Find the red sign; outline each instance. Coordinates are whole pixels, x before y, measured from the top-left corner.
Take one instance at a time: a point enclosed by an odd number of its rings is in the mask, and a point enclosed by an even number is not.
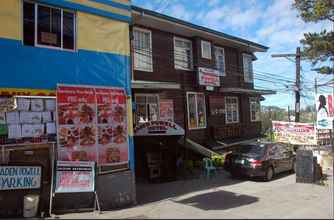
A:
[[[198,77],[199,85],[208,86],[219,87],[220,85],[220,74],[218,70],[206,68],[200,67],[198,69]]]
[[[59,86],[57,90],[58,137],[58,156],[59,160],[68,161],[95,161],[100,165],[128,162],[128,141],[127,122],[126,99],[125,91],[123,89],[113,88],[88,87],[72,86]]]
[[[184,129],[180,127],[180,126],[173,122],[167,121],[148,121],[150,122],[140,123],[134,128],[134,135],[137,136],[150,136],[169,135],[184,135]]]
[[[160,104],[159,102],[160,110],[160,120],[165,121],[174,121],[174,107],[173,100],[171,99],[164,99],[166,100],[160,99]]]

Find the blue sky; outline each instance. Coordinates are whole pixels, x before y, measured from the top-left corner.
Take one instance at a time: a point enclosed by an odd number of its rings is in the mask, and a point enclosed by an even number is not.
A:
[[[301,46],[299,42],[305,32],[317,32],[325,29],[329,30],[334,26],[328,22],[316,23],[305,23],[299,18],[296,10],[292,8],[293,0],[133,0],[132,4],[145,8],[153,10],[223,32],[229,34],[247,39],[270,47],[267,53],[257,53],[258,60],[254,62],[255,84],[257,88],[273,89],[278,91],[277,95],[266,96],[266,100],[262,102],[262,105],[274,105],[286,108],[289,104],[292,110],[294,107],[294,95],[292,82],[295,78],[295,64],[284,58],[272,58],[270,54],[279,53],[294,53],[297,46]],[[303,88],[302,95],[307,97],[302,97],[301,102],[302,106],[313,104],[315,71],[310,70],[313,68],[308,61],[302,61],[302,82]],[[264,81],[263,74],[269,75],[268,73],[274,77],[287,80],[280,80],[270,79],[271,82]],[[318,76],[319,82],[325,82],[332,78],[325,76]],[[321,91],[326,92],[330,88],[322,88]]]

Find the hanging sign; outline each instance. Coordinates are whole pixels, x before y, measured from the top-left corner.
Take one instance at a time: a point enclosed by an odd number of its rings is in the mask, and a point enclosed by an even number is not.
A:
[[[199,85],[215,87],[219,87],[220,85],[220,74],[218,70],[206,68],[200,67],[198,67],[198,79]]]
[[[57,91],[58,137],[58,159],[65,161],[94,161],[101,165],[117,163],[128,162],[128,137],[127,122],[126,97],[124,89],[112,88],[89,87],[71,86],[62,85],[58,87]]]
[[[55,193],[63,193],[86,192],[95,192],[95,162],[87,161],[89,162],[77,161],[76,162],[70,161],[57,161],[56,174],[56,182]]]
[[[333,95],[331,94],[317,94],[316,97],[316,101],[317,121],[317,129],[333,129],[334,112],[333,99]]]
[[[28,189],[38,189],[41,187],[41,183],[42,167],[40,166],[0,166],[0,190],[7,190]]]
[[[185,133],[184,129],[175,123],[174,122],[166,121],[148,121],[150,122],[140,123],[134,128],[134,135],[137,136],[151,136],[168,135],[172,135],[170,136],[177,135],[184,135]]]
[[[284,143],[288,143],[298,145],[316,145],[317,143],[316,138],[316,134],[315,129],[313,124],[303,123],[288,122],[278,121],[272,121],[273,130],[274,134],[275,141]]]
[[[160,119],[163,121],[174,121],[174,107],[173,100],[171,99],[160,99],[160,104],[159,102],[160,110]]]

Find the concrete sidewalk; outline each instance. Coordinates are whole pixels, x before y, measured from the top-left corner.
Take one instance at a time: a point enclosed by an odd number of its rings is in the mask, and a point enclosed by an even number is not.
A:
[[[197,179],[171,182],[170,183],[143,185],[138,186],[138,196],[139,204],[135,207],[112,211],[103,212],[99,215],[92,213],[76,213],[57,216],[59,218],[99,218],[104,219],[117,218],[130,219],[161,218],[231,218],[235,219],[244,218],[292,218],[333,219],[333,179],[330,175],[326,185],[307,184],[295,183],[295,175],[282,175],[270,182],[231,179],[225,172],[221,172],[218,176],[210,180],[203,179]]]

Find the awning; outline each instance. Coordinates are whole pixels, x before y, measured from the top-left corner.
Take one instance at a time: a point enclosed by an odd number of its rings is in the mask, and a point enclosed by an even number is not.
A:
[[[241,144],[245,144],[257,141],[259,138],[244,139],[238,138],[240,139],[234,139],[227,141],[216,140],[216,141],[218,145],[219,146],[215,146],[211,149],[216,150],[223,150],[227,148]]]
[[[181,88],[180,84],[171,82],[167,82],[153,81],[148,81],[136,80],[132,80],[132,88],[135,89],[179,89]]]
[[[237,88],[220,88],[220,92],[236,93],[239,94],[245,93],[249,94],[264,95],[271,95],[276,94],[276,91],[270,90],[251,89]]]
[[[187,138],[185,139],[182,137],[178,142],[185,147],[194,151],[202,155],[211,158],[214,154],[218,154],[217,153],[195,142]]]

